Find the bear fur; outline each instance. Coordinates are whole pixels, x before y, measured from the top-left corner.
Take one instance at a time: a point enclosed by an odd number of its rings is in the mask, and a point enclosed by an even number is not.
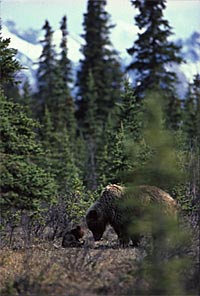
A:
[[[84,235],[84,231],[82,227],[79,224],[77,227],[72,229],[64,234],[62,242],[62,247],[66,248],[69,247],[79,247],[83,245],[84,243],[84,241],[80,241],[80,239],[82,239]]]
[[[132,242],[133,246],[138,246],[141,238],[141,235],[137,233],[130,235],[129,230],[130,224],[139,219],[141,219],[144,214],[145,205],[149,206],[150,204],[157,205],[164,210],[165,213],[172,215],[176,215],[177,209],[177,205],[175,201],[169,194],[162,190],[156,187],[144,185],[138,186],[134,194],[132,193],[129,194],[125,188],[114,184],[112,184],[105,187],[101,194],[99,198],[88,210],[86,214],[86,222],[89,229],[93,234],[94,240],[97,241],[101,239],[105,230],[107,225],[110,224],[113,228],[117,235],[121,246],[128,246],[130,239]],[[131,201],[131,194],[132,194],[132,202],[128,203]]]

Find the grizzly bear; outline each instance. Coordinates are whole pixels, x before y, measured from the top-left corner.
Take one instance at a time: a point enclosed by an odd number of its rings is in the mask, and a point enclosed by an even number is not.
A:
[[[79,247],[83,245],[84,243],[84,241],[80,241],[81,237],[82,239],[84,235],[84,231],[83,229],[79,224],[77,227],[72,229],[64,234],[62,242],[62,247],[66,248],[69,247]]]
[[[99,198],[88,210],[86,214],[86,222],[89,229],[92,233],[95,241],[99,241],[102,237],[107,225],[110,224],[113,228],[117,235],[121,246],[127,246],[131,239],[133,246],[138,246],[142,235],[137,232],[130,232],[130,224],[135,222],[136,220],[141,219],[145,212],[145,206],[156,205],[163,208],[164,212],[168,214],[176,215],[176,202],[170,195],[157,187],[144,185],[138,186],[134,193],[133,192],[129,194],[125,188],[114,184],[112,184],[105,187]]]

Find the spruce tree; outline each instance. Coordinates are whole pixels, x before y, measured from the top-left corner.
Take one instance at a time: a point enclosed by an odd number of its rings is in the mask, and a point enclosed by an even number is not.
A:
[[[189,143],[192,144],[193,140],[194,141],[196,133],[196,123],[195,125],[196,117],[195,99],[192,93],[192,88],[191,83],[189,86],[188,93],[184,102],[184,115],[183,128],[185,132]]]
[[[128,53],[132,56],[133,60],[127,69],[135,72],[136,77],[137,89],[137,95],[140,97],[144,96],[144,92],[147,90],[156,88],[159,90],[163,89],[168,97],[174,93],[174,84],[176,83],[177,79],[176,73],[168,66],[173,63],[179,64],[183,61],[179,53],[180,47],[167,39],[172,35],[172,28],[167,20],[163,16],[163,11],[166,7],[166,0],[159,0],[155,1],[151,0],[132,0],[131,2],[134,7],[139,10],[139,14],[135,18],[136,24],[140,30],[140,32],[137,39],[132,47],[128,49]]]
[[[15,57],[17,53],[17,50],[12,48],[9,48],[10,40],[9,38],[5,39],[2,38],[1,33],[1,24],[0,27],[0,58],[1,56],[0,63],[0,80],[1,88],[4,84],[5,83],[16,83],[15,77],[16,77],[17,72],[21,70],[22,68],[20,64],[16,59]]]
[[[84,125],[87,115],[89,107],[87,106],[90,104],[87,97],[88,89],[87,81],[89,76],[89,72],[91,71],[94,79],[97,96],[96,99],[96,111],[95,118],[103,123],[107,118],[109,112],[112,108],[114,104],[119,98],[119,94],[121,78],[120,64],[115,50],[112,49],[112,45],[109,38],[109,34],[110,30],[113,26],[109,24],[110,19],[108,14],[105,10],[106,0],[99,1],[97,0],[88,0],[87,11],[84,15],[83,27],[85,32],[82,36],[85,40],[85,44],[82,48],[82,52],[84,57],[80,62],[80,69],[77,75],[77,83],[79,88],[78,97],[78,110],[77,115],[80,122]]]
[[[65,15],[62,19],[60,26],[60,29],[62,33],[62,37],[60,45],[61,53],[60,51],[59,67],[61,74],[61,85],[62,93],[59,99],[59,108],[58,112],[59,116],[59,129],[63,127],[60,126],[67,127],[68,132],[70,139],[70,141],[74,144],[76,132],[75,106],[73,98],[71,94],[70,85],[72,82],[72,66],[71,62],[68,57],[67,36],[68,36],[67,27],[67,18]]]
[[[73,150],[71,149],[70,140],[67,129],[66,128],[60,132],[58,131],[54,134],[54,138],[53,161],[53,167],[54,173],[60,189],[60,193],[64,193],[65,194],[71,192],[75,193],[77,189],[78,190],[83,189],[82,186],[82,180],[80,179],[79,170],[77,167]]]
[[[179,64],[183,61],[180,55],[180,47],[167,39],[172,35],[172,29],[167,20],[164,19],[163,15],[163,11],[166,7],[166,0],[151,1],[145,0],[141,1],[135,0],[131,0],[132,3],[135,8],[138,8],[140,13],[135,17],[136,24],[142,32],[138,34],[138,38],[135,42],[132,48],[128,49],[128,53],[133,57],[133,62],[126,69],[134,71],[136,78],[136,93],[138,98],[142,98],[145,96],[145,92],[149,90],[155,90],[160,93],[162,90],[162,95],[165,99],[166,111],[166,126],[174,130],[179,129],[182,117],[181,110],[181,102],[176,93],[175,87],[177,82],[177,76],[170,66],[173,64]]]
[[[33,107],[32,101],[31,88],[28,80],[27,78],[22,87],[22,89],[23,93],[22,93],[18,102],[25,107],[24,108],[24,109],[26,113],[29,117],[33,117],[32,109]]]
[[[44,115],[45,107],[46,105],[52,114],[53,125],[56,125],[58,120],[58,115],[57,111],[58,105],[58,97],[62,94],[61,81],[61,76],[56,57],[55,45],[54,47],[53,42],[53,31],[48,21],[46,21],[42,29],[45,31],[44,41],[43,39],[41,42],[43,46],[43,50],[41,55],[39,59],[39,66],[37,74],[38,89],[38,93],[36,94],[37,106],[37,112],[36,116],[42,121]]]
[[[117,184],[122,183],[122,174],[128,169],[128,165],[126,156],[125,151],[125,132],[123,126],[116,128],[113,127],[112,119],[110,118],[107,123],[105,127],[103,141],[104,144],[100,151],[98,155],[98,170],[99,178],[98,176],[99,185],[105,186],[110,183],[115,183]]]
[[[188,141],[189,145],[192,146],[196,143],[200,143],[200,77],[197,73],[194,78],[193,82],[189,84],[189,86],[188,93],[184,102],[184,113],[183,128],[186,134]]]
[[[46,170],[50,172],[53,176],[52,167],[53,148],[54,138],[54,129],[51,117],[51,113],[49,111],[47,106],[45,106],[45,111],[43,119],[43,123],[41,131],[41,141],[43,148],[45,152],[45,157],[41,160],[46,160],[44,161],[47,165]]]
[[[65,194],[74,190],[82,185],[81,179],[79,175],[79,170],[76,163],[75,158],[75,154],[72,149],[71,140],[69,136],[68,131],[64,126],[60,130],[56,129],[55,131],[52,121],[51,114],[46,105],[45,110],[45,115],[43,121],[43,127],[41,132],[42,140],[42,144],[45,151],[45,156],[42,164],[46,163],[46,169],[54,178],[57,184],[58,188],[59,194]]]
[[[39,103],[38,110],[38,116],[43,123],[43,121],[46,106],[51,114],[51,118],[54,130],[59,130],[63,129],[67,127],[69,135],[71,139],[71,143],[75,144],[74,143],[76,131],[75,108],[73,99],[71,95],[70,88],[69,84],[72,82],[71,75],[71,63],[67,56],[67,20],[65,16],[64,16],[61,22],[60,28],[62,33],[62,37],[60,45],[61,51],[59,55],[56,53],[54,44],[53,43],[53,31],[48,21],[46,21],[43,28],[45,31],[45,37],[43,41],[41,41],[43,45],[43,51],[40,57],[38,73],[37,77],[38,81],[38,92],[36,96]]]
[[[122,183],[123,174],[131,169],[133,165],[128,159],[126,153],[126,149],[125,145],[126,141],[140,142],[141,138],[141,128],[142,124],[141,119],[142,104],[137,101],[134,92],[131,87],[127,79],[124,83],[124,89],[121,95],[121,101],[115,105],[115,107],[109,116],[103,133],[102,144],[98,157],[98,169],[99,175],[98,179],[105,185],[111,182],[118,183]]]
[[[46,151],[46,160],[48,160],[48,169],[55,179],[60,193],[63,193],[67,191],[74,190],[80,180],[77,165],[75,159],[76,122],[74,112],[75,114],[75,108],[73,99],[70,92],[69,84],[71,81],[71,64],[67,56],[67,18],[64,16],[61,22],[60,28],[62,33],[62,37],[60,46],[61,50],[59,55],[56,54],[53,42],[53,32],[47,20],[43,28],[45,31],[45,37],[43,41],[43,51],[39,63],[38,77],[39,89],[37,96],[40,102],[41,97],[42,109],[40,115],[43,127],[41,131],[41,139],[43,146]]]
[[[131,138],[132,140],[137,141],[140,139],[141,129],[142,123],[141,121],[142,103],[137,101],[137,99],[135,93],[132,88],[130,84],[127,80],[125,80],[124,85],[124,90],[121,95],[121,102],[117,105],[118,107],[118,117],[119,126],[123,125],[126,135],[126,136]]]
[[[67,25],[67,18],[68,17],[64,16],[63,17],[60,24],[60,29],[62,33],[62,37],[60,45],[61,51],[60,56],[60,61],[59,61],[62,74],[63,80],[65,83],[65,85],[69,87],[69,83],[73,82],[72,77],[72,72],[71,74],[72,68],[71,62],[68,57],[67,37],[68,36]]]
[[[181,219],[177,219],[176,215],[166,215],[166,209],[162,210],[157,199],[147,205],[142,202],[142,198],[138,198],[138,185],[150,185],[158,187],[168,192],[172,192],[174,187],[185,182],[185,171],[180,164],[180,156],[183,160],[183,151],[179,149],[173,133],[165,127],[164,122],[165,115],[161,97],[157,98],[160,94],[152,92],[146,94],[144,101],[144,107],[143,118],[144,126],[142,132],[143,142],[144,140],[151,150],[149,156],[144,163],[138,163],[137,167],[133,167],[132,172],[127,174],[125,181],[129,187],[131,199],[127,202],[127,206],[138,210],[142,215],[136,216],[130,228],[130,233],[135,234],[146,235],[146,239],[143,246],[146,254],[142,260],[138,262],[138,268],[135,273],[136,282],[135,291],[133,287],[133,295],[188,295],[186,284],[190,276],[189,274],[195,266],[196,262],[193,265],[193,257],[191,250],[192,239],[186,225],[180,228]],[[133,142],[130,147],[131,155],[130,161],[135,161],[138,149],[138,144]],[[152,234],[152,241],[149,240]]]
[[[88,104],[88,109],[87,116],[85,119],[84,131],[85,135],[87,150],[86,169],[86,173],[85,171],[87,185],[89,189],[95,189],[97,186],[97,169],[96,158],[97,146],[99,142],[99,136],[101,132],[98,127],[98,122],[96,118],[96,104],[97,94],[94,80],[93,75],[91,71],[89,71],[89,73],[87,81],[87,85],[88,91],[85,95],[86,100],[87,98]]]
[[[179,99],[175,92],[175,90],[173,94],[172,92],[171,94],[166,96],[167,101],[166,112],[166,126],[170,129],[174,131],[178,131],[180,129],[182,122],[183,113],[182,108],[182,103],[180,97]]]
[[[0,164],[1,170],[0,189],[1,193],[0,202],[1,214],[4,219],[12,216],[12,212],[27,210],[31,210],[35,213],[46,205],[53,201],[57,193],[57,189],[54,180],[46,170],[47,163],[43,162],[43,168],[41,162],[44,156],[44,152],[40,144],[37,140],[37,135],[35,131],[39,129],[39,123],[27,116],[23,107],[13,102],[7,98],[2,90],[2,84],[0,86],[0,115],[1,119],[0,132]],[[0,41],[1,59],[1,84],[10,83],[15,84],[15,75],[21,68],[20,64],[13,58],[16,53],[16,50],[7,48],[9,44],[9,39],[3,40],[2,37]],[[16,97],[13,97],[13,101],[16,101]]]
[[[1,24],[0,27],[0,77],[0,88],[2,88],[7,98],[14,98],[16,102],[20,97],[19,92],[17,85],[19,81],[16,80],[16,77],[22,68],[22,67],[15,57],[17,53],[17,50],[13,48],[9,48],[10,40],[10,38],[3,39],[1,35]]]
[[[39,144],[37,143],[35,130],[38,129],[38,123],[27,117],[27,116],[23,111],[21,106],[7,100],[2,92],[0,94],[1,125],[0,129],[1,135],[0,155],[1,169],[1,176],[0,187],[1,193],[0,206],[3,214],[5,214],[7,210],[13,209],[37,210],[43,201],[49,202],[53,200],[56,194],[56,186],[54,181],[46,171],[39,164],[44,154],[44,152]]]
[[[193,85],[194,92],[196,104],[196,133],[198,146],[200,146],[200,74],[196,74],[198,75],[195,75]]]

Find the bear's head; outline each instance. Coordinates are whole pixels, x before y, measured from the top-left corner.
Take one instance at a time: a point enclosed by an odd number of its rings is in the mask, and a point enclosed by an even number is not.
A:
[[[92,233],[95,241],[99,241],[101,239],[106,228],[107,222],[108,222],[106,218],[105,214],[102,209],[97,206],[99,205],[96,205],[89,209],[86,215],[86,222],[89,229]]]
[[[74,235],[76,239],[77,240],[81,239],[84,235],[84,231],[82,227],[79,225],[77,227],[72,229],[70,232],[70,233]]]

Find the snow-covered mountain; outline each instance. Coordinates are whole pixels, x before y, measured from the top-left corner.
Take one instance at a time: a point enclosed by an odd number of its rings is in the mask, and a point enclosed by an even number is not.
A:
[[[42,46],[39,41],[43,39],[42,32],[31,29],[24,31],[18,29],[13,21],[8,21],[3,24],[2,29],[2,34],[3,38],[10,38],[10,43],[9,47],[17,49],[18,53],[17,53],[16,57],[20,62],[20,63],[25,69],[22,70],[19,77],[22,82],[28,79],[34,90],[36,86],[35,83],[35,77],[38,65],[39,58],[42,52]],[[71,60],[75,67],[77,67],[78,62],[81,57],[80,49],[82,40],[78,36],[68,35],[68,56],[70,60]],[[53,42],[59,47],[61,39],[61,34],[60,30],[54,32],[54,38]]]
[[[31,84],[35,89],[35,75],[38,65],[37,63],[42,51],[42,46],[39,41],[43,39],[43,32],[32,29],[29,29],[25,31],[18,29],[15,23],[11,21],[3,22],[2,33],[3,38],[11,38],[10,47],[17,49],[18,51],[17,57],[22,65],[27,69],[22,71],[20,79],[23,81],[27,76]],[[194,75],[200,72],[200,33],[195,32],[185,40],[177,40],[177,44],[182,45],[182,53],[185,63],[180,66],[175,66],[175,69],[181,82],[181,95],[183,96],[187,86],[188,81],[192,81]],[[119,53],[119,55],[124,66],[128,65],[130,61],[130,57],[127,52],[126,49],[132,46],[138,32],[136,28],[129,24],[124,22],[119,22],[113,30],[111,37],[112,43]],[[68,34],[68,55],[73,64],[74,69],[78,68],[78,63],[82,56],[80,49],[82,44],[84,44],[84,40],[79,37],[72,34]],[[59,51],[59,46],[61,38],[61,32],[59,30],[54,32],[54,41]]]
[[[35,75],[37,67],[36,63],[35,63],[38,59],[41,53],[41,45],[35,42],[35,45],[34,43],[27,40],[21,36],[20,35],[20,31],[16,29],[15,23],[11,21],[10,21],[6,24],[8,25],[3,24],[2,29],[2,34],[3,38],[10,38],[10,43],[8,47],[13,48],[18,50],[16,57],[20,62],[24,69],[22,70],[18,76],[21,81],[23,82],[28,78],[30,84],[35,88]]]

